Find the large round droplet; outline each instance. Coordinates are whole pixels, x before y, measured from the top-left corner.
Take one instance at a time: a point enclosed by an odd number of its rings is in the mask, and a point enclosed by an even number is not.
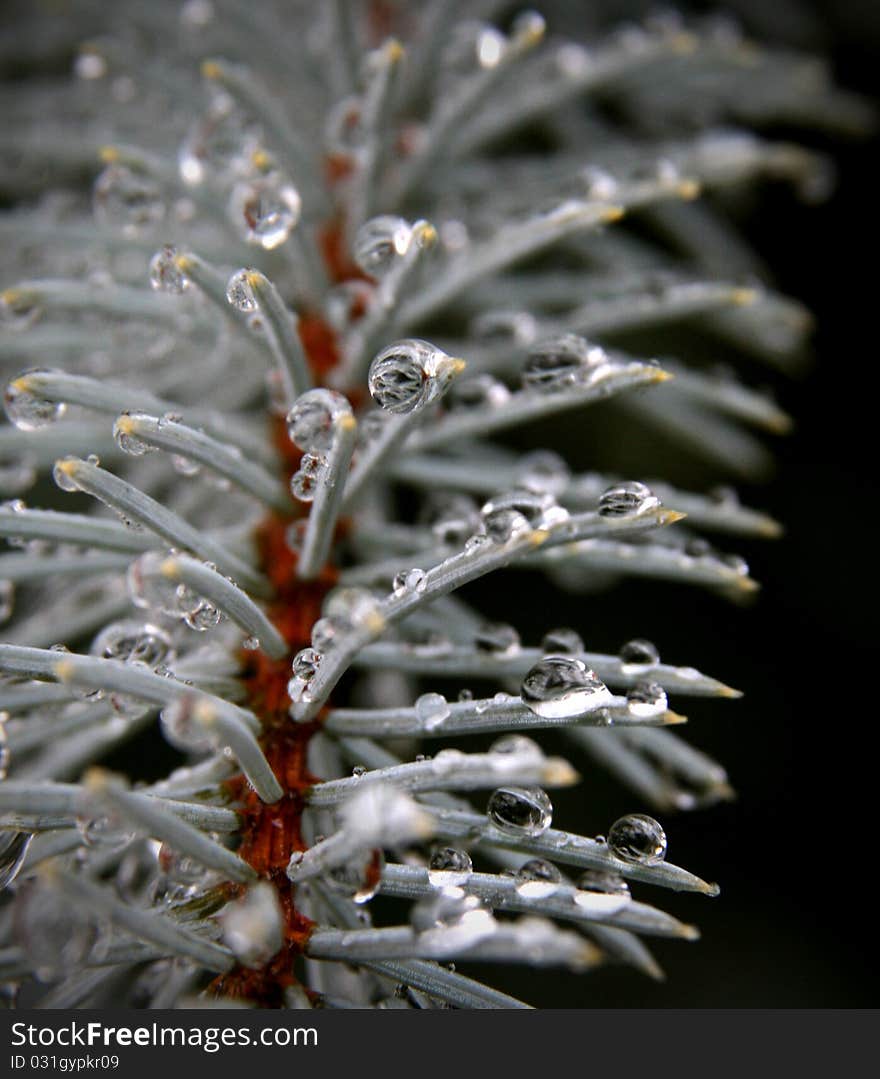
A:
[[[495,790],[490,797],[487,807],[487,814],[491,823],[500,830],[508,834],[522,836],[538,836],[547,830],[552,822],[552,805],[546,792],[539,788],[503,787]]]
[[[319,388],[307,392],[298,397],[287,416],[288,431],[292,442],[301,450],[318,454],[325,453],[332,446],[336,421],[351,410],[350,402],[341,394],[327,389]]]
[[[234,226],[245,240],[266,250],[272,250],[286,241],[299,220],[302,207],[301,198],[295,187],[277,173],[271,173],[261,178],[236,185],[230,198],[229,213]]]
[[[390,215],[382,215],[368,220],[357,230],[352,249],[354,259],[359,268],[373,278],[380,279],[390,273],[398,259],[408,251],[412,237],[412,226],[401,217]]]
[[[429,862],[428,873],[429,882],[436,887],[465,884],[474,869],[472,860],[468,852],[462,849],[453,847],[439,847],[433,851]]]
[[[374,358],[370,366],[368,382],[370,394],[379,406],[393,413],[406,414],[422,407],[435,397],[441,387],[441,381],[438,375],[439,362],[448,358],[445,353],[425,341],[417,339],[404,339],[387,347]]]
[[[522,700],[534,714],[547,718],[566,718],[578,716],[610,702],[612,695],[602,681],[581,660],[558,655],[545,657],[532,667],[523,680],[521,687]]]
[[[47,400],[29,386],[28,375],[36,375],[45,372],[45,368],[26,372],[8,384],[4,396],[4,403],[7,416],[14,425],[21,430],[32,431],[48,426],[60,419],[66,411],[66,405],[62,402]]]
[[[644,483],[633,481],[614,485],[605,490],[598,500],[598,513],[600,517],[609,518],[631,517],[659,506],[661,502]]]
[[[649,816],[640,814],[629,814],[615,821],[609,830],[607,838],[608,845],[613,854],[625,861],[646,865],[651,865],[663,861],[667,848],[667,839],[663,829],[659,822]]]
[[[525,388],[542,392],[557,392],[578,382],[589,369],[605,361],[605,353],[576,334],[565,334],[536,344],[531,348],[522,370],[521,378]]]

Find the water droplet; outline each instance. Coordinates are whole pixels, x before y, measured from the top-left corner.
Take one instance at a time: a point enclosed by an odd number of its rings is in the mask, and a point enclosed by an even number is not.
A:
[[[230,199],[229,210],[230,218],[241,235],[247,242],[261,246],[265,250],[272,250],[284,243],[299,221],[302,207],[300,195],[294,186],[277,172],[273,172],[263,177],[236,185]]]
[[[547,656],[532,667],[523,680],[521,687],[522,700],[532,712],[546,718],[566,718],[575,717],[611,701],[612,695],[604,684],[582,661],[565,656]]]
[[[503,787],[497,789],[491,794],[487,808],[487,814],[491,823],[500,830],[511,835],[535,837],[544,833],[552,824],[552,805],[546,792],[539,788]]]
[[[408,250],[412,239],[412,225],[401,217],[390,215],[382,215],[368,220],[357,230],[352,249],[354,260],[361,270],[375,279],[382,279],[394,268],[395,264]]]
[[[576,631],[569,628],[561,627],[549,631],[543,638],[541,642],[541,650],[546,655],[550,654],[577,655],[584,652],[585,648],[584,641]]]
[[[230,278],[227,285],[226,298],[231,306],[242,313],[250,313],[257,310],[258,304],[252,286],[247,279],[252,270],[244,268],[236,271]]]
[[[53,468],[53,480],[60,490],[69,493],[77,492],[79,488],[76,483],[63,466],[67,461],[78,461],[73,457],[65,457],[62,461],[56,462]]]
[[[20,430],[33,431],[50,425],[60,419],[66,411],[66,405],[62,402],[47,400],[28,387],[28,376],[47,372],[43,368],[27,372],[12,381],[7,385],[4,396],[4,402],[6,413],[10,421]]]
[[[16,896],[12,915],[14,935],[34,966],[39,980],[46,982],[64,973],[84,967],[98,940],[98,928],[88,910],[82,905],[73,903],[56,888],[38,881],[29,881]]]
[[[500,623],[484,623],[474,636],[474,645],[478,651],[499,656],[509,656],[515,654],[520,648],[520,637],[515,628],[509,625]]]
[[[118,814],[112,812],[93,816],[77,816],[77,829],[86,847],[99,850],[105,853],[117,852],[126,847],[135,838],[135,833]]]
[[[602,349],[589,343],[586,339],[574,334],[565,334],[542,342],[532,347],[523,368],[521,377],[524,388],[545,392],[556,392],[577,383],[593,368],[607,362],[607,357]]]
[[[529,312],[512,310],[491,310],[482,313],[472,320],[470,327],[471,332],[479,341],[491,345],[501,345],[524,346],[533,342],[537,336],[538,328],[537,320]]]
[[[624,861],[646,865],[658,864],[665,858],[667,847],[666,835],[661,825],[653,818],[640,814],[629,814],[614,822],[608,832],[608,845],[613,854]]]
[[[467,496],[452,492],[438,492],[432,494],[423,509],[420,518],[421,522],[429,527],[440,544],[459,547],[472,535],[479,526],[480,521],[479,510],[474,500]]]
[[[351,899],[358,904],[366,903],[373,898],[378,890],[386,860],[382,852],[379,848],[358,853],[348,859],[344,865],[331,869],[324,878],[327,885],[335,892]]]
[[[495,495],[482,506],[481,513],[484,519],[502,511],[512,511],[523,516],[531,527],[537,527],[542,524],[549,512],[556,508],[556,502],[552,495],[525,489],[514,489],[514,490]]]
[[[191,856],[179,852],[164,841],[160,846],[158,852],[158,865],[163,874],[170,880],[180,884],[191,885],[201,880],[205,875],[206,871],[204,866]]]
[[[287,416],[287,426],[290,439],[301,450],[314,453],[324,453],[329,450],[333,442],[336,421],[342,416],[351,412],[351,407],[347,399],[341,394],[325,389],[314,389],[302,394],[296,401]]]
[[[367,773],[368,769],[362,765],[358,765],[353,767],[352,771],[352,775],[357,778],[360,778]]]
[[[628,711],[633,716],[648,718],[662,715],[667,709],[667,696],[662,686],[655,682],[644,682],[632,687],[627,691]]]
[[[25,293],[13,289],[0,293],[0,324],[3,328],[18,332],[25,331],[37,322],[43,312],[39,304]]]
[[[631,517],[643,513],[660,505],[660,501],[644,483],[632,481],[613,485],[604,491],[598,501],[598,513],[600,517],[607,518]]]
[[[73,73],[76,78],[85,81],[93,81],[102,79],[106,76],[108,69],[106,59],[91,46],[83,46],[74,58]]]
[[[624,879],[614,872],[594,869],[587,869],[577,880],[577,888],[582,891],[630,897],[630,887]]]
[[[426,730],[431,731],[439,727],[450,714],[450,708],[445,696],[432,692],[421,695],[415,702],[415,712],[418,719],[424,726]]]
[[[303,648],[295,655],[291,665],[292,676],[287,685],[287,691],[290,698],[293,702],[304,702],[310,700],[308,686],[315,676],[323,659],[322,653],[313,648]]]
[[[463,849],[452,847],[439,847],[434,850],[431,855],[428,868],[428,880],[435,887],[441,887],[465,884],[473,871],[473,864],[470,855]]]
[[[121,451],[131,456],[139,457],[151,452],[155,452],[156,448],[130,432],[130,423],[125,421],[140,418],[143,414],[128,412],[123,412],[121,418],[114,423],[113,433],[114,441]]]
[[[162,221],[167,210],[161,190],[153,180],[124,165],[110,164],[102,171],[95,182],[93,190],[93,208],[98,221],[110,227],[119,229],[127,236],[134,237],[150,230]]]
[[[368,589],[349,587],[341,587],[333,590],[327,597],[324,604],[324,612],[338,628],[342,628],[348,632],[365,627],[376,621],[380,616],[376,597]]]
[[[33,837],[31,832],[0,832],[0,892],[15,880],[23,864]]]
[[[548,450],[538,450],[521,457],[518,466],[518,481],[526,489],[552,495],[557,498],[566,490],[571,480],[571,472],[565,461],[557,454]]]
[[[132,663],[140,663],[154,669],[167,660],[173,660],[175,655],[170,635],[162,629],[154,625],[133,620],[124,620],[107,625],[101,630],[92,643],[90,650],[91,654],[103,658]]]
[[[490,375],[484,374],[456,381],[452,386],[448,395],[448,406],[454,410],[464,410],[478,408],[501,408],[510,400],[510,392],[506,385]]]
[[[535,899],[544,898],[554,894],[563,883],[562,874],[556,866],[544,859],[530,859],[518,868],[515,874],[517,893],[524,898],[531,898]]]
[[[217,93],[206,115],[191,126],[178,152],[178,164],[181,177],[187,186],[198,186],[209,178],[220,187],[233,176],[244,174],[250,167],[249,162],[258,142],[256,129],[245,121],[227,96]]]
[[[496,509],[489,512],[481,512],[482,526],[489,541],[499,544],[505,543],[532,530],[528,520],[523,514],[512,509]]]
[[[392,588],[394,595],[398,598],[412,592],[419,593],[425,590],[427,583],[427,574],[421,568],[414,568],[399,573],[394,577]]]
[[[198,723],[195,713],[196,698],[191,694],[187,693],[166,704],[160,713],[160,723],[165,736],[172,745],[184,751],[197,750],[204,750],[210,747],[211,742],[202,725]]]
[[[469,938],[471,930],[482,936],[493,924],[491,914],[477,895],[467,893],[459,886],[444,884],[436,895],[426,898],[412,907],[410,913],[410,921],[416,932],[425,933],[438,929],[448,929],[454,927],[462,927]]]
[[[370,366],[368,383],[371,396],[382,409],[399,414],[407,414],[423,407],[436,397],[442,388],[442,381],[439,370],[441,361],[448,359],[445,353],[425,341],[417,339],[404,339],[387,347],[374,358]]]
[[[344,627],[341,627],[330,618],[320,618],[312,625],[311,641],[314,648],[319,652],[324,653],[333,648],[341,628],[344,633]]]
[[[174,246],[166,245],[152,256],[149,266],[149,279],[152,288],[157,291],[175,295],[183,294],[190,286],[191,281],[177,263],[178,251]]]
[[[609,201],[618,197],[619,183],[612,174],[598,166],[588,165],[581,170],[579,176],[584,186],[584,191],[588,198],[599,201]]]
[[[493,754],[504,754],[531,758],[537,761],[544,760],[544,753],[539,744],[532,739],[522,735],[514,734],[507,734],[494,741],[490,747],[489,752]]]
[[[631,666],[650,666],[658,664],[661,660],[656,646],[650,641],[642,638],[637,638],[624,643],[619,652],[619,658],[624,665]]]

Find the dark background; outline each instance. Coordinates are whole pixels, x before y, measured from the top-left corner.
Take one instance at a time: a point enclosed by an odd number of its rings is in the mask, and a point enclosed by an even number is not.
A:
[[[723,885],[718,900],[640,890],[643,898],[698,924],[704,936],[696,945],[660,941],[652,946],[668,977],[661,985],[621,968],[609,968],[584,978],[555,972],[550,978],[494,971],[492,980],[536,1003],[555,1007],[850,1007],[879,1005],[873,877],[880,862],[880,807],[876,798],[878,748],[876,592],[876,450],[877,275],[875,261],[880,163],[876,140],[828,140],[786,131],[833,155],[839,174],[835,195],[819,207],[800,206],[789,191],[768,187],[745,222],[746,234],[774,271],[779,289],[802,300],[816,315],[812,368],[798,381],[777,383],[778,398],[797,420],[794,434],[776,442],[778,469],[768,485],[739,488],[745,501],[768,510],[785,524],[786,536],[776,544],[726,542],[746,555],[762,590],[755,605],[743,610],[710,595],[635,581],[595,597],[553,599],[552,621],[577,626],[593,647],[614,649],[634,631],[662,643],[661,653],[699,666],[745,691],[740,702],[679,701],[692,720],[685,736],[724,762],[739,796],[736,802],[686,815],[665,816],[671,860]],[[880,12],[873,3],[802,4],[815,18],[803,44],[827,51],[840,84],[876,99],[880,88]],[[553,798],[560,828],[580,818],[588,834],[603,832],[619,813],[641,808],[626,791],[588,764],[578,793]],[[764,39],[777,31],[772,3],[765,12],[743,11],[745,27]],[[488,589],[482,599],[501,617],[511,618],[509,595]],[[523,597],[523,607],[546,622],[546,597],[538,589]],[[658,451],[645,442],[646,460]]]

